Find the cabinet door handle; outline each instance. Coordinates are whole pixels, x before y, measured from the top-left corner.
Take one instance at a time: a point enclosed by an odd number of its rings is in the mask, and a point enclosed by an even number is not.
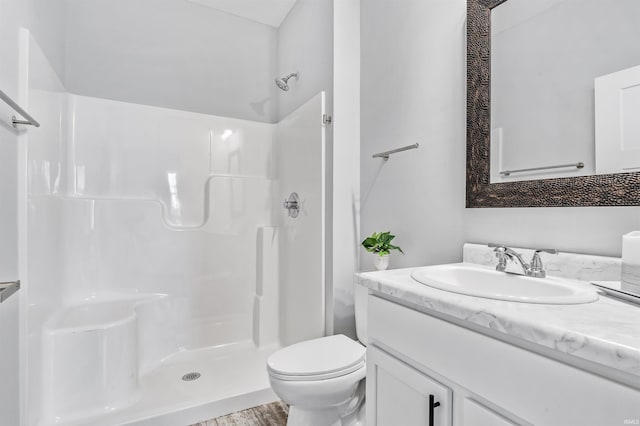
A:
[[[440,406],[440,402],[436,402],[435,400],[435,396],[431,394],[429,396],[429,426],[434,426],[434,410],[435,408]]]

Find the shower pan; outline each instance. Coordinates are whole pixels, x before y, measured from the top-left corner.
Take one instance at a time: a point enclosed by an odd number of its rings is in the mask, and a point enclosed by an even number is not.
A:
[[[266,358],[282,345],[324,335],[324,252],[325,212],[324,93],[318,94],[279,123],[269,124],[69,94],[56,76],[39,47],[25,30],[21,36],[28,104],[41,121],[41,128],[22,136],[21,171],[27,180],[20,219],[21,271],[23,290],[24,362],[23,416],[26,425],[185,425],[275,400],[265,369]],[[282,207],[282,200],[296,190],[304,207],[294,221]]]

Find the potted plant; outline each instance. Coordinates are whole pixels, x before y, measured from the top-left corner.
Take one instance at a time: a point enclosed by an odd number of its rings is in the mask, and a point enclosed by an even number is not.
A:
[[[390,243],[396,237],[388,232],[374,232],[371,236],[366,238],[361,244],[367,251],[375,255],[375,266],[377,270],[383,270],[387,269],[389,262],[389,255],[392,250],[397,250],[404,254],[401,248]]]

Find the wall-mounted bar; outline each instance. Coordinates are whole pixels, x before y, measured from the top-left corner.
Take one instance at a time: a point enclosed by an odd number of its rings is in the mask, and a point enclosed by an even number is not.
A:
[[[375,154],[371,157],[375,158],[382,157],[385,161],[389,160],[390,155],[400,152],[418,148],[420,144],[416,143],[415,144],[387,151],[380,153]]]
[[[26,120],[19,120],[16,116],[12,116],[12,124],[14,128],[17,128],[17,125],[31,125],[36,127],[40,127],[40,125],[37,120],[36,120],[9,97],[7,94],[0,90],[0,98],[14,110]]]
[[[13,294],[20,289],[20,280],[13,282],[0,282],[0,304],[6,300]]]
[[[499,175],[508,176],[513,173],[517,173],[535,171],[555,169],[562,168],[568,168],[568,167],[580,169],[584,168],[584,164],[582,161],[577,163],[565,164],[560,165],[548,166],[532,168],[513,170],[509,170],[501,171]]]

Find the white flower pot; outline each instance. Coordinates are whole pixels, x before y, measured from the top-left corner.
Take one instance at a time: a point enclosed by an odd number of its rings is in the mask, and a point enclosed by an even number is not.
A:
[[[374,263],[377,270],[385,270],[388,268],[389,264],[389,254],[381,256],[376,254],[374,254]]]

